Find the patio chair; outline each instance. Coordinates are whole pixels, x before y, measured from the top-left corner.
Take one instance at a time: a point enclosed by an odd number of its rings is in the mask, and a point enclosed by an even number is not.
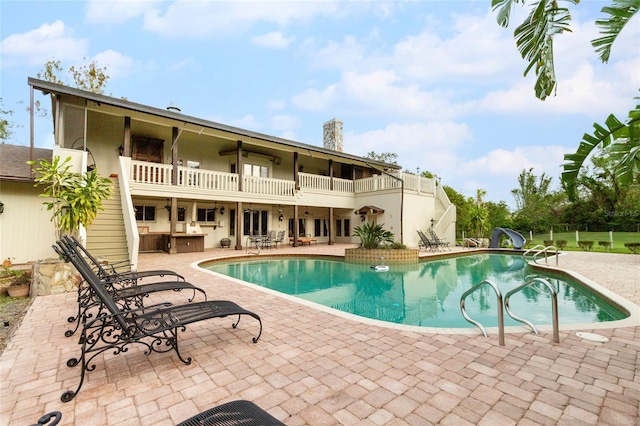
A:
[[[437,250],[437,246],[431,241],[428,238],[421,230],[417,230],[417,232],[419,236],[421,241],[419,243],[419,249],[422,247],[431,251],[435,251]]]
[[[65,235],[58,243],[58,247],[53,246],[54,250],[64,259],[65,255],[65,250],[72,251],[77,255],[76,261],[84,264],[88,270],[93,270],[97,279],[101,280],[107,291],[126,308],[143,306],[143,300],[151,294],[164,291],[176,291],[189,290],[193,292],[192,296],[188,299],[189,303],[194,300],[196,292],[200,292],[207,301],[206,291],[185,281],[164,281],[137,285],[137,280],[127,276],[120,281],[116,281],[116,276],[110,274],[107,279],[95,272],[83,255],[87,252],[78,241]],[[65,336],[70,337],[77,331],[81,323],[85,323],[87,319],[94,315],[88,312],[91,308],[98,308],[98,313],[101,312],[100,302],[96,297],[91,286],[80,284],[78,286],[78,310],[76,316],[68,317],[67,322],[75,324],[75,328],[66,331]]]
[[[177,426],[202,426],[235,425],[268,426],[276,426],[280,425],[284,426],[284,424],[252,402],[244,400],[233,401],[214,407],[188,419],[178,424]]]
[[[449,242],[443,240],[439,238],[433,229],[434,228],[429,228],[429,232],[436,245],[437,245],[444,248],[445,247],[449,250],[451,250],[449,246]]]
[[[81,353],[79,358],[70,358],[66,363],[70,368],[81,364],[81,375],[79,384],[74,391],[69,390],[64,392],[61,397],[62,402],[67,402],[73,399],[82,387],[86,372],[93,371],[96,367],[93,361],[95,357],[105,352],[115,355],[128,352],[128,345],[140,344],[146,347],[146,354],[153,352],[165,353],[173,349],[181,361],[189,366],[193,358],[184,358],[179,350],[178,334],[186,330],[186,326],[192,323],[214,318],[222,318],[238,315],[232,324],[232,328],[236,329],[242,316],[247,314],[259,322],[259,333],[251,340],[256,344],[262,333],[262,322],[258,315],[241,307],[234,302],[221,300],[188,303],[183,305],[175,305],[164,303],[132,309],[123,308],[106,289],[103,282],[95,274],[86,262],[79,261],[79,254],[59,240],[58,244],[64,260],[73,264],[94,292],[95,296],[104,308],[103,312],[86,322],[83,326],[80,339]]]
[[[282,244],[284,241],[285,235],[285,231],[283,230],[279,231],[278,231],[277,235],[274,241],[275,246],[277,249],[278,245],[278,244]]]
[[[39,419],[37,423],[32,425],[33,426],[42,426],[46,425],[49,426],[53,426],[57,425],[60,421],[62,416],[61,412],[57,411],[53,411],[44,415]]]

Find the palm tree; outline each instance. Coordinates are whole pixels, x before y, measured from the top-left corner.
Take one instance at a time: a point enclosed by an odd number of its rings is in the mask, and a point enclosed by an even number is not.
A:
[[[524,73],[525,77],[534,67],[536,72],[535,95],[543,101],[556,90],[556,81],[554,63],[553,40],[554,36],[571,31],[569,24],[571,17],[568,7],[560,7],[560,0],[492,0],[492,8],[497,11],[497,22],[505,28],[509,25],[511,9],[518,3],[531,5],[531,11],[526,20],[513,31],[517,47],[523,59],[529,62]],[[562,180],[569,198],[574,200],[578,174],[589,154],[598,146],[606,148],[609,155],[616,163],[616,175],[624,185],[640,179],[640,106],[629,112],[629,118],[624,122],[611,115],[605,120],[606,128],[598,123],[594,123],[595,133],[591,135],[585,133],[576,153],[566,155]],[[600,9],[606,16],[595,21],[602,36],[590,42],[603,63],[608,62],[613,44],[621,32],[640,9],[640,0],[611,0],[611,5]],[[565,0],[563,3],[578,4],[580,0]]]

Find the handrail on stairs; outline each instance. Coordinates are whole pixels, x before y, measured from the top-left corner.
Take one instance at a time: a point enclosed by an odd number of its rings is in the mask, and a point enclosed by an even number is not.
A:
[[[502,294],[496,284],[489,280],[484,280],[465,291],[462,295],[460,301],[460,306],[463,317],[469,322],[477,326],[481,331],[485,337],[488,337],[485,327],[480,323],[474,320],[466,313],[465,302],[466,297],[480,288],[484,285],[489,285],[492,287],[496,294],[498,306],[498,320],[499,342],[501,346],[505,346],[504,333],[503,302]]]
[[[558,311],[557,290],[552,286],[548,280],[540,277],[535,277],[507,292],[504,298],[504,304],[506,312],[515,320],[528,325],[537,336],[539,333],[534,324],[526,319],[519,317],[512,312],[509,305],[509,301],[511,296],[524,288],[539,282],[543,284],[549,291],[551,295],[552,307],[553,342],[559,343],[559,328]]]

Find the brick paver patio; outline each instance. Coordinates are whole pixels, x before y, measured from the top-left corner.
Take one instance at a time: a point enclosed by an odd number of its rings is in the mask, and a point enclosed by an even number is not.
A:
[[[601,344],[578,337],[575,329],[563,328],[560,333],[561,344],[553,344],[549,329],[536,336],[521,329],[507,334],[505,346],[499,346],[494,332],[484,339],[476,329],[460,335],[446,330],[436,333],[384,327],[346,318],[192,268],[193,262],[214,257],[246,254],[230,249],[215,249],[202,253],[176,255],[142,254],[139,269],[174,269],[207,291],[210,299],[230,299],[260,314],[266,327],[259,343],[251,344],[256,322],[245,318],[234,331],[230,319],[218,319],[192,324],[181,336],[181,351],[195,359],[191,365],[183,365],[173,353],[144,355],[142,348],[133,347],[127,352],[116,356],[106,353],[95,358],[96,370],[89,372],[79,396],[67,404],[60,401],[61,393],[78,385],[79,369],[66,367],[66,360],[79,352],[75,338],[65,338],[66,318],[74,313],[75,293],[37,297],[0,359],[1,398],[0,421],[2,425],[30,425],[47,411],[62,411],[64,425],[172,425],[210,407],[235,399],[249,399],[288,425],[577,425],[640,425],[640,322],[640,256],[569,252],[560,257],[560,266],[576,272],[634,303],[635,319],[608,329],[585,325],[579,329],[608,337],[609,341]],[[314,245],[295,248],[287,247],[270,252],[342,254],[346,245]]]

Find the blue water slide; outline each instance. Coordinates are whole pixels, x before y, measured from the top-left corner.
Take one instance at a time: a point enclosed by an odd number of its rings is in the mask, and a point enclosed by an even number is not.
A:
[[[492,234],[489,245],[489,248],[500,248],[500,242],[502,235],[507,236],[511,241],[514,249],[522,249],[526,243],[526,239],[519,233],[513,230],[506,228],[498,228],[493,228]]]

